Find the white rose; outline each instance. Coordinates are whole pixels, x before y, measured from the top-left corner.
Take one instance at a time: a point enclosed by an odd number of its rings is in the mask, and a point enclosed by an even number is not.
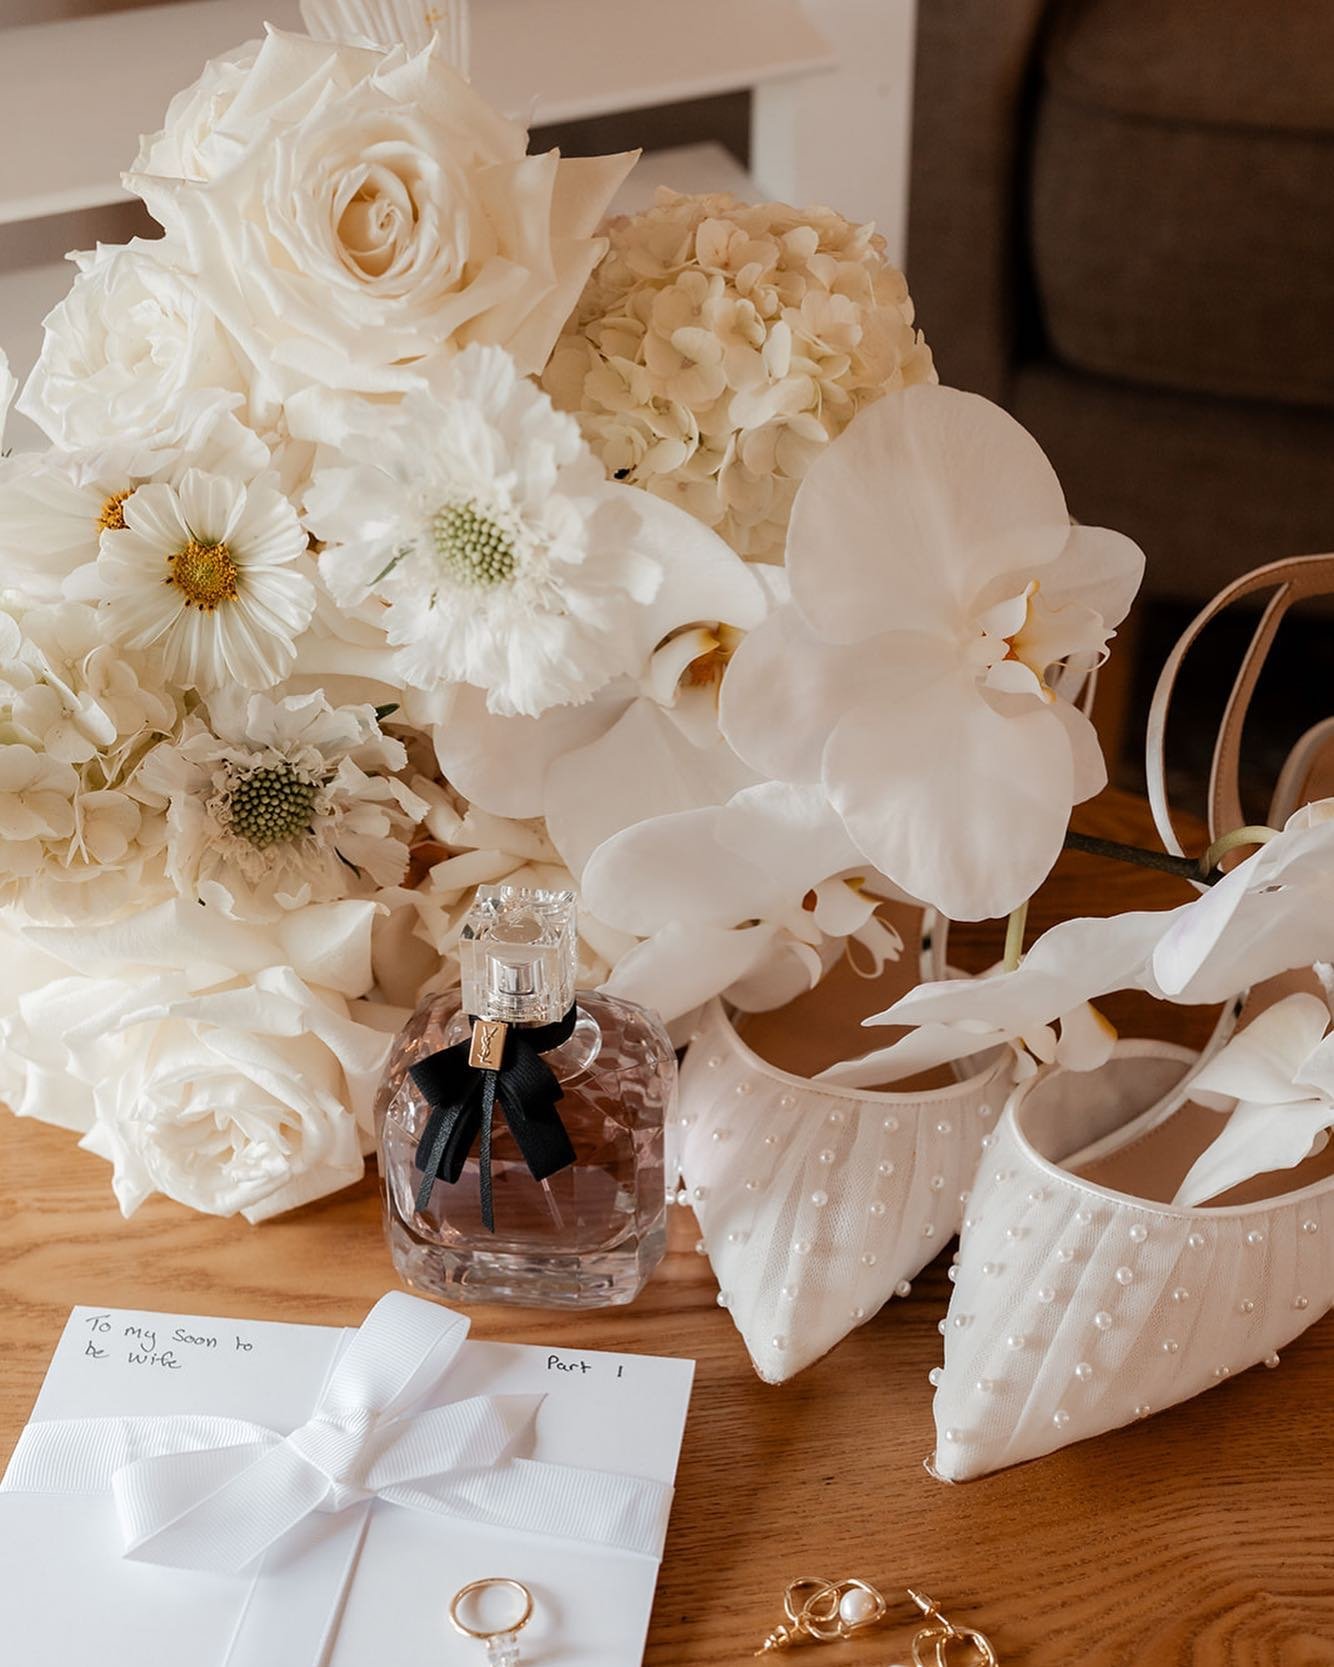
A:
[[[156,909],[131,922],[89,933],[31,932],[29,941],[67,963],[81,957],[89,971],[46,984],[20,1003],[28,1035],[59,1039],[67,1072],[92,1093],[92,1123],[81,1144],[112,1162],[114,1191],[126,1216],[155,1191],[200,1211],[258,1221],[348,1185],[362,1175],[373,1098],[400,1013],[348,999],[368,975],[371,904],[311,908],[284,933],[265,934],[218,920],[187,904]]]
[[[40,1025],[35,1031],[24,1014],[27,998],[69,975],[67,964],[31,944],[13,919],[0,916],[0,1099],[17,1116],[30,1117],[84,1134],[91,1126],[94,1114],[90,1087],[70,1074],[60,1037]]]
[[[209,61],[198,80],[172,97],[161,130],[143,136],[131,172],[158,176],[202,180],[212,177],[227,157],[227,142],[216,130],[232,103],[260,49],[259,41],[253,41]]]
[[[186,269],[182,251],[168,239],[108,246],[74,257],[80,270],[66,298],[45,318],[42,350],[17,406],[64,450],[91,448],[185,430],[214,407],[233,404],[245,388],[238,357]]]
[[[475,342],[504,345],[526,371],[539,370],[605,243],[592,233],[633,158],[560,159],[557,153],[528,157],[526,129],[496,113],[448,66],[435,43],[409,59],[401,50],[380,53],[272,32],[213,137],[238,143],[238,158],[207,182],[134,178],[153,211],[191,250],[202,290],[250,358],[265,395],[283,399],[309,384],[366,395],[409,386],[415,362]]]

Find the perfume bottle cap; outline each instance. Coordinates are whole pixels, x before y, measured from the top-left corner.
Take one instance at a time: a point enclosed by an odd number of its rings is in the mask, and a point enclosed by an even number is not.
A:
[[[573,893],[508,886],[481,886],[463,927],[459,947],[464,1008],[474,1016],[522,1024],[549,1024],[561,1019],[574,1003],[577,962],[576,904]]]

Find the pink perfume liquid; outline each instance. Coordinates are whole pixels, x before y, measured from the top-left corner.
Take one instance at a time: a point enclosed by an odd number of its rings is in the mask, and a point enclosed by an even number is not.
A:
[[[576,1162],[541,1182],[534,1180],[498,1108],[491,1147],[495,1233],[482,1222],[477,1151],[473,1149],[457,1182],[436,1181],[423,1210],[418,1210],[417,1146],[431,1111],[407,1071],[416,1061],[468,1038],[472,1027],[457,992],[425,1002],[397,1040],[377,1101],[376,1124],[387,1238],[399,1273],[414,1287],[453,1302],[476,1300],[539,1306],[590,1307],[627,1303],[639,1293],[665,1249],[664,1123],[674,1104],[677,1065],[669,1039],[655,1016],[631,1003],[596,993],[579,992],[577,1024],[568,1042],[542,1056],[564,1089],[557,1108],[576,1152]]]

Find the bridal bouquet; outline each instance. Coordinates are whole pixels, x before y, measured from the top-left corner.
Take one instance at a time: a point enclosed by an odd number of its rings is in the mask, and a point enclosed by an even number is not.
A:
[[[1139,552],[1113,534],[1071,527],[1059,486],[1036,444],[994,406],[939,387],[904,284],[873,231],[831,212],[668,195],[646,214],[603,221],[635,157],[528,156],[525,128],[488,107],[433,38],[376,39],[377,7],[309,2],[306,36],[274,31],[210,64],[142,145],[128,177],[162,234],[84,253],[18,404],[50,443],[0,460],[0,815],[4,953],[0,1090],[16,1112],[60,1122],[108,1160],[126,1213],[155,1190],[201,1210],[262,1220],[360,1176],[371,1097],[393,1033],[423,992],[456,979],[456,938],[476,885],[508,879],[580,892],[584,980],[651,1003],[681,1026],[712,995],[763,1008],[809,986],[854,937],[881,963],[901,946],[875,913],[882,897],[914,896],[966,916],[1008,911],[1051,866],[1072,804],[1102,785],[1102,759],[1062,669],[1096,665],[1139,580]]]

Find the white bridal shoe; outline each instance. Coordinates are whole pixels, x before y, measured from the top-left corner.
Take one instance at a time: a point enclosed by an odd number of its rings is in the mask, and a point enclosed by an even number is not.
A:
[[[943,1073],[938,1085],[887,1091],[844,1088],[812,1079],[813,1073],[865,1048],[866,1035],[856,1020],[868,1007],[867,986],[843,963],[814,990],[777,1012],[742,1016],[743,1037],[718,1000],[709,1005],[682,1067],[679,1120],[671,1161],[685,1180],[680,1200],[692,1206],[719,1285],[719,1302],[729,1309],[761,1378],[780,1383],[820,1357],[894,1295],[907,1295],[909,1283],[958,1231],[973,1173],[1013,1080],[1010,1051],[996,1050],[959,1081]],[[912,982],[915,971],[908,957],[889,973],[902,985]]]
[[[1190,1055],[1162,1043],[1121,1043],[1101,1069],[1083,1074],[1050,1066],[1014,1090],[974,1183],[945,1334],[945,1367],[934,1372],[937,1443],[933,1469],[944,1479],[960,1482],[1035,1457],[1181,1402],[1260,1362],[1276,1366],[1280,1350],[1334,1305],[1334,1145],[1310,1140],[1331,1117],[1334,1056],[1324,1077],[1328,997],[1310,972],[1283,975],[1252,991],[1234,1040],[1180,1080]],[[1205,622],[1236,596],[1278,584],[1228,706],[1213,768],[1212,835],[1241,822],[1235,763],[1246,706],[1278,623],[1292,600],[1334,589],[1334,558],[1309,558],[1260,570],[1225,591],[1192,626],[1163,672],[1149,734],[1154,811],[1167,843],[1178,850],[1160,783],[1165,706],[1182,656]],[[1300,743],[1282,777],[1274,818],[1331,790],[1331,724],[1326,720]],[[1264,1161],[1228,1167],[1218,1110],[1203,1102],[1227,1076],[1231,1150],[1236,1149],[1243,1113],[1270,1117],[1260,1128]],[[1281,1044],[1296,1034],[1296,1074]],[[1255,900],[1278,909],[1277,883]],[[1225,1016],[1220,1039],[1243,1003],[1238,998]],[[1334,871],[1318,881],[1334,900]]]

